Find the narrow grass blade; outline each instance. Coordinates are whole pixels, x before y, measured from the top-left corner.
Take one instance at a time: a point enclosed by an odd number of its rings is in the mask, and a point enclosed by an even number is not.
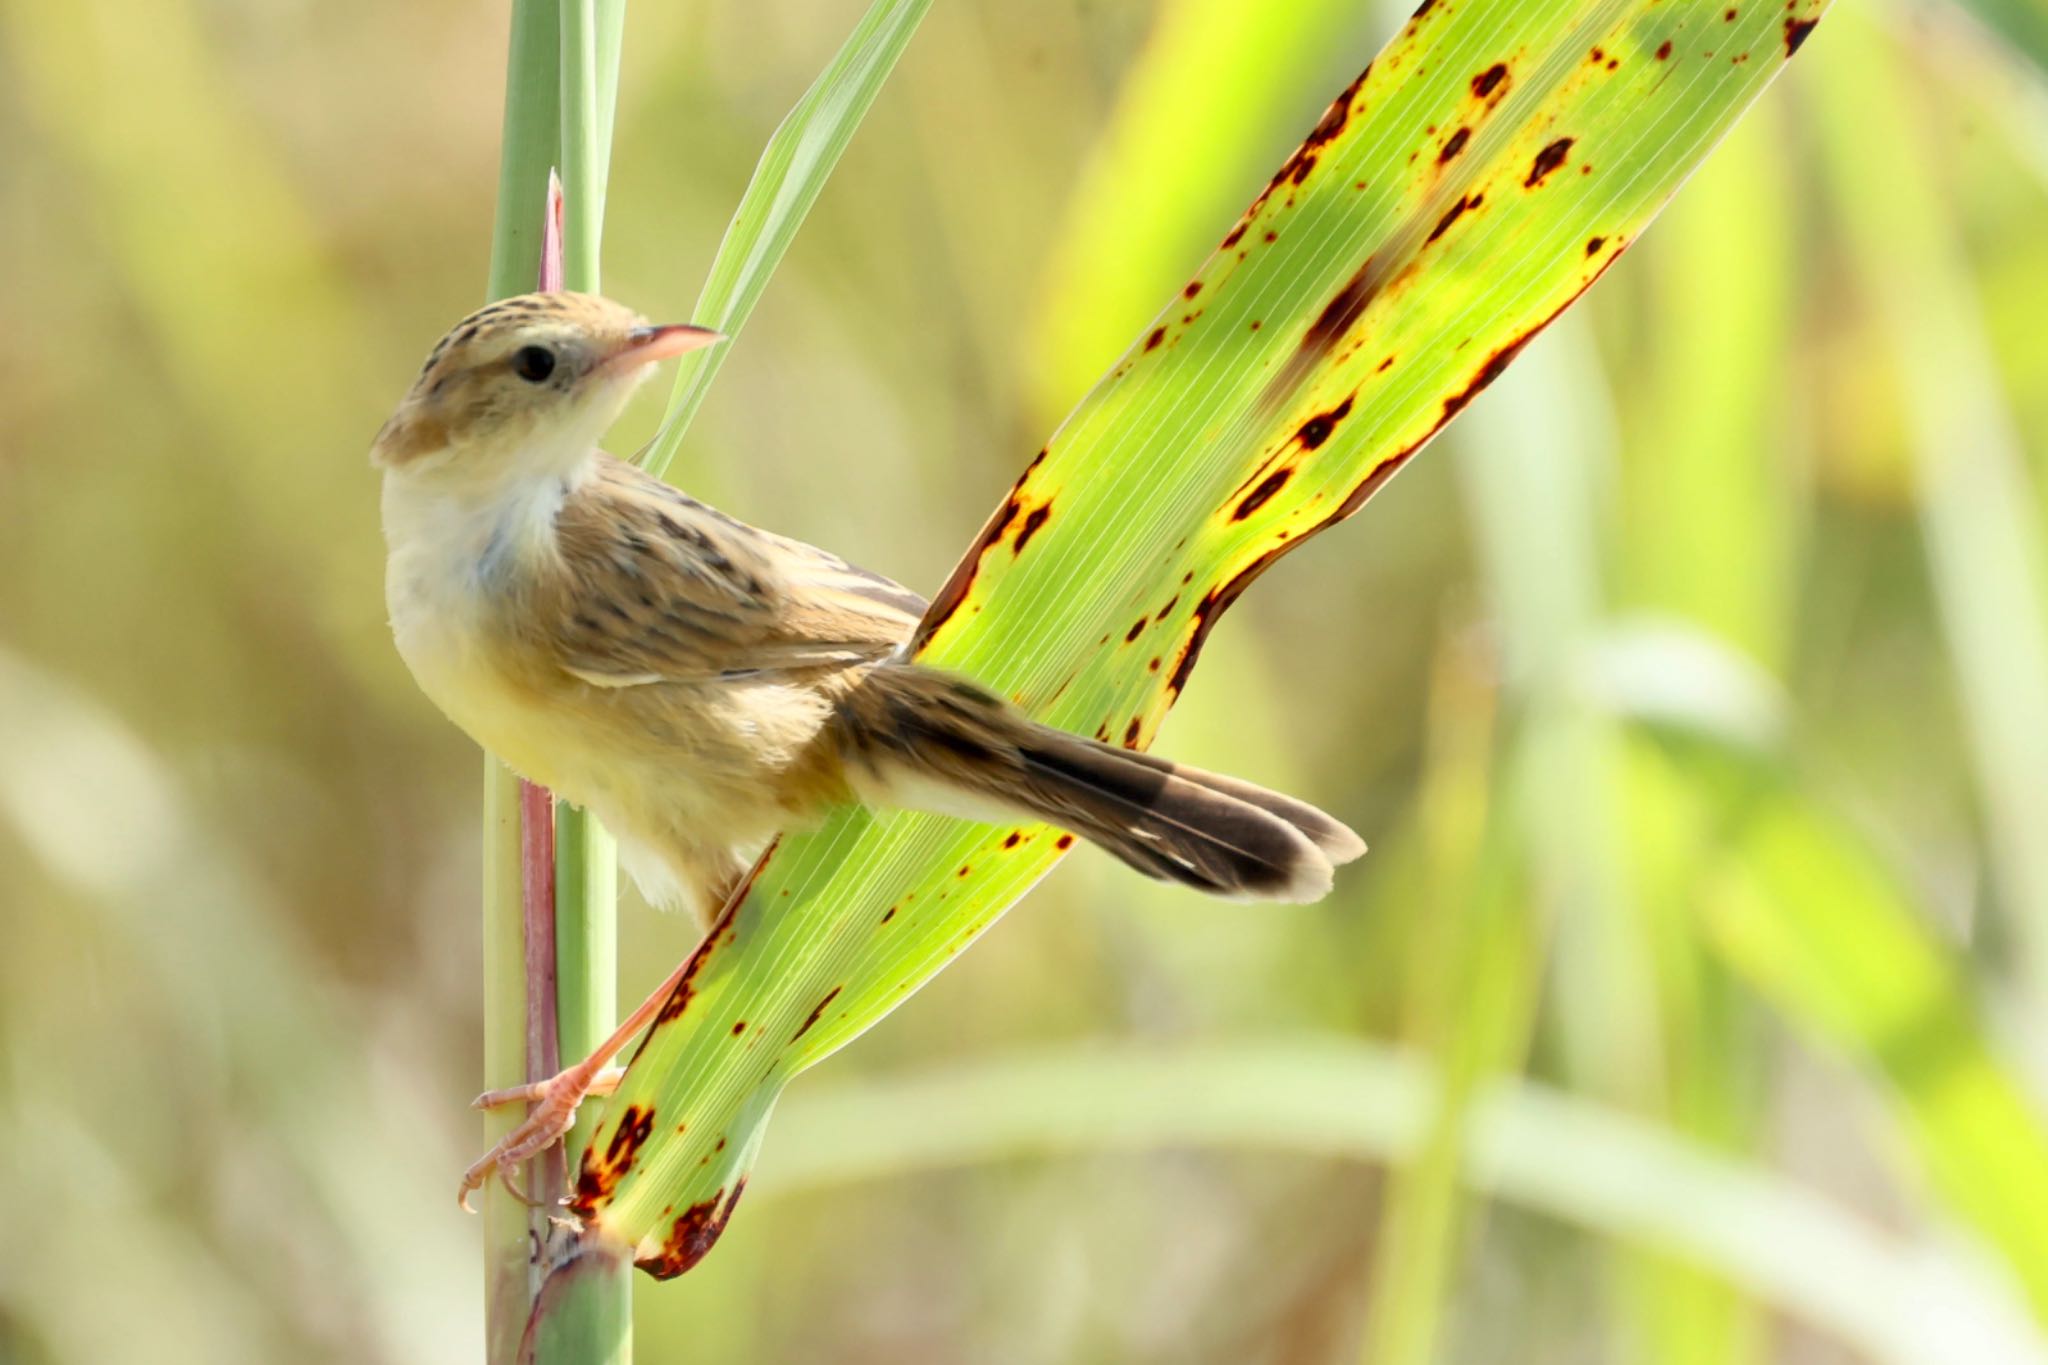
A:
[[[932,0],[876,0],[832,61],[773,134],[724,238],[691,320],[736,338],[857,129],[929,7]],[[666,414],[655,437],[641,457],[646,467],[658,475],[667,469],[730,346],[718,346],[682,356]]]
[[[1796,0],[1793,8],[1631,0],[1477,0],[1461,6],[1425,5],[1364,76],[1343,92],[1204,267],[1035,459],[934,603],[916,643],[921,659],[976,676],[1058,726],[1140,746],[1150,741],[1220,615],[1263,570],[1299,541],[1349,516],[1600,275],[1804,39],[1824,7]],[[704,947],[648,1037],[582,1163],[573,1209],[661,1276],[698,1262],[731,1215],[769,1111],[786,1080],[870,1026],[963,949],[1058,859],[1072,840],[1041,828],[1003,829],[914,814],[849,809],[767,858]]]

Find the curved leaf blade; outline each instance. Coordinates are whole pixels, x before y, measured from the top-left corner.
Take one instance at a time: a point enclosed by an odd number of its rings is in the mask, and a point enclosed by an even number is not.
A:
[[[1765,5],[1685,0],[1430,0],[1332,107],[1187,288],[1088,397],[1026,471],[935,602],[918,639],[919,658],[981,678],[1053,725],[1137,745],[1149,743],[1221,613],[1288,548],[1351,514],[1606,269],[1812,30],[1824,0]],[[880,1019],[965,947],[1056,862],[1072,840],[1042,827],[999,828],[910,813],[848,809],[765,857],[651,1030],[583,1161],[574,1207],[594,1234],[626,1243],[657,1276],[688,1270],[707,1251],[731,1214],[781,1086]]]

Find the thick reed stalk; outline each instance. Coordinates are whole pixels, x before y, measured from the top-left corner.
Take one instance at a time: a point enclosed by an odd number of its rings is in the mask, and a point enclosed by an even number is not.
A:
[[[544,1032],[552,1001],[528,988],[526,886],[521,784],[495,757],[486,755],[483,800],[484,1088],[505,1088],[544,1076],[545,1057],[533,1055],[529,1029]],[[538,277],[547,182],[559,143],[558,27],[554,0],[515,0],[512,15],[500,175],[488,292],[493,299],[531,288]],[[480,1193],[484,1227],[487,1360],[496,1365],[514,1363],[539,1284],[531,1253],[546,1221],[494,1182]],[[483,1141],[495,1144],[521,1119],[517,1109],[487,1114]]]
[[[546,1078],[608,1033],[615,1011],[615,860],[610,840],[594,822],[512,777],[495,759],[488,759],[484,797],[485,1085],[491,1089]],[[595,290],[624,0],[514,0],[500,181],[489,293],[497,298],[539,287]],[[537,1206],[529,1209],[496,1184],[485,1190],[487,1358],[494,1365],[531,1361],[623,1365],[631,1358],[629,1265],[608,1257],[578,1256],[548,1216],[566,1191],[566,1165],[559,1148],[523,1175]],[[521,1117],[515,1110],[486,1119],[486,1140],[494,1143]],[[549,168],[560,164],[563,198],[550,201]],[[565,1150],[578,1151],[585,1133],[580,1124]]]

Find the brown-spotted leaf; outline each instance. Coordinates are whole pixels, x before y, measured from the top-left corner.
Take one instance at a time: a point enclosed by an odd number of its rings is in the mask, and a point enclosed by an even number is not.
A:
[[[1823,0],[1702,4],[1690,0],[1431,0],[1330,108],[1205,264],[1033,460],[936,599],[919,638],[920,657],[980,678],[1060,727],[1132,744],[1148,743],[1224,611],[1287,549],[1352,514],[1614,261],[1811,31]],[[589,1152],[575,1205],[595,1234],[627,1243],[656,1275],[689,1269],[728,1220],[769,1112],[785,1081],[872,1025],[948,962],[1053,865],[1072,839],[1042,827],[996,828],[929,816],[847,809],[818,831],[785,839],[713,936],[642,1048]],[[648,1131],[616,1140],[629,1117]]]

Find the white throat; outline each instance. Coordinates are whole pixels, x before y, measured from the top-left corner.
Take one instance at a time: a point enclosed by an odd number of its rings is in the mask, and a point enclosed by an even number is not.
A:
[[[382,493],[382,518],[388,551],[386,594],[391,623],[404,645],[410,630],[456,630],[476,626],[493,602],[557,562],[556,520],[565,502],[593,472],[596,452],[588,450],[579,462],[511,458],[498,465],[498,478],[454,479],[452,470],[398,468],[386,471]]]

